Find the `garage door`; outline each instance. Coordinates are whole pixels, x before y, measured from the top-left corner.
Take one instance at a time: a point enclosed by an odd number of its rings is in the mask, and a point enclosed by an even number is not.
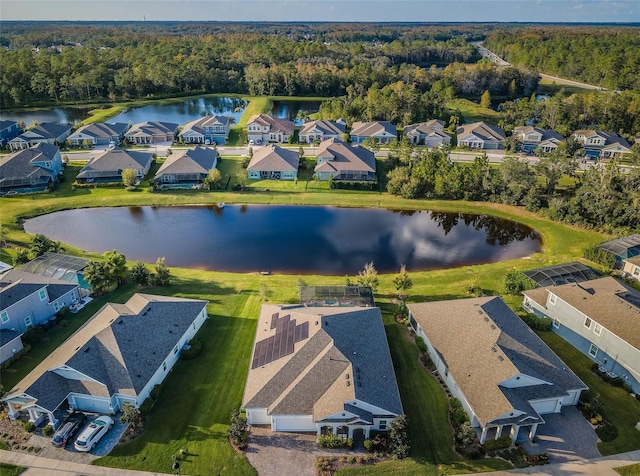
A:
[[[267,413],[267,408],[263,409],[246,409],[247,415],[247,422],[252,425],[267,424],[271,424],[271,417]]]
[[[272,430],[275,431],[310,432],[316,432],[316,426],[311,415],[303,415],[299,416],[272,416]]]
[[[109,400],[100,399],[89,397],[77,396],[73,397],[74,402],[72,403],[73,407],[77,410],[90,412],[103,413],[109,413],[112,411],[109,404]]]
[[[556,404],[558,401],[558,399],[552,399],[548,400],[541,400],[533,402],[530,402],[533,408],[541,415],[550,413],[554,413],[556,408]]]

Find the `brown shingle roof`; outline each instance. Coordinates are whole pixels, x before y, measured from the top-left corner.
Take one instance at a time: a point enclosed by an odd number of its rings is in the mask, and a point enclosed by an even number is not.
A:
[[[323,141],[318,148],[317,157],[326,158],[330,158],[315,167],[315,171],[365,171],[375,173],[376,169],[375,156],[373,152],[363,147],[357,146],[351,146],[339,139],[334,138]]]
[[[274,144],[270,144],[256,150],[247,168],[248,171],[252,170],[263,171],[298,171],[300,157],[298,150],[291,150],[280,147]]]
[[[248,124],[257,123],[261,125],[270,125],[270,132],[281,132],[288,135],[293,135],[294,131],[294,124],[292,121],[275,117],[265,114],[252,115],[247,123]]]
[[[506,138],[504,131],[502,129],[495,125],[483,122],[475,122],[477,123],[463,125],[457,129],[457,134],[460,139],[467,135],[472,134],[484,140],[495,140],[500,141]]]

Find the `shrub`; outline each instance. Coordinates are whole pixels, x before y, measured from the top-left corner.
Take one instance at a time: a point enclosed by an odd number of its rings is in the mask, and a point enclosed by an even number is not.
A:
[[[426,353],[427,351],[427,346],[424,340],[421,336],[416,336],[415,339],[416,345],[421,353]]]
[[[371,452],[373,448],[372,440],[370,439],[365,439],[363,443],[363,445],[365,449],[367,452]]]
[[[180,359],[185,360],[191,360],[196,358],[200,354],[201,350],[201,343],[198,339],[192,338],[188,343],[189,348],[183,348],[180,354]]]
[[[523,291],[533,289],[538,286],[534,281],[519,271],[510,271],[505,276],[504,283],[507,294],[514,295],[520,294]]]
[[[389,433],[389,451],[394,459],[401,459],[407,457],[410,451],[410,440],[408,434],[408,421],[406,415],[403,414],[398,416],[391,421]]]
[[[152,399],[157,400],[161,389],[161,385],[160,384],[156,384],[150,392],[150,395],[149,395]]]
[[[460,426],[468,420],[468,416],[459,400],[456,398],[452,398],[449,403],[450,403],[450,418],[452,423],[456,428]]]
[[[548,318],[539,317],[534,314],[523,311],[518,311],[517,313],[522,320],[531,328],[535,330],[546,331],[550,331],[552,324],[552,320]]]
[[[352,190],[361,191],[378,191],[379,187],[377,182],[350,182],[334,181],[330,181],[330,189]]]
[[[141,405],[140,404],[139,410],[141,414],[146,415],[148,414],[154,403],[154,401],[151,397],[147,397]]]
[[[594,245],[583,250],[583,256],[584,258],[599,264],[606,267],[610,269],[615,267],[616,263],[616,259],[614,255],[601,249]]]
[[[618,431],[616,427],[611,423],[607,421],[602,425],[598,427],[595,431],[598,437],[604,442],[609,442],[615,439],[618,435]]]
[[[54,432],[54,428],[50,425],[46,425],[48,426],[43,427],[42,431],[42,435],[45,436],[49,436],[53,434]]]
[[[26,422],[22,422],[23,428],[26,432],[28,432],[32,433],[35,431],[36,427],[34,423],[35,422],[27,421]]]
[[[510,447],[512,443],[510,436],[506,435],[494,440],[487,440],[484,445],[484,446],[487,451],[494,451],[496,450]]]
[[[320,435],[318,438],[318,446],[325,448],[336,448],[347,447],[347,440],[351,440],[350,439],[344,439],[340,436],[331,434],[332,435]],[[352,439],[350,444],[353,445]]]
[[[347,463],[352,464],[356,462],[355,456],[349,455],[351,456],[347,456],[346,461]]]

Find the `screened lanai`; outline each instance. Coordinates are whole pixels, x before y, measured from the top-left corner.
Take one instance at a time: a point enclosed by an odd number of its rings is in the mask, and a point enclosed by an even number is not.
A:
[[[599,278],[601,276],[598,272],[579,262],[569,263],[525,271],[522,273],[537,283],[538,287],[555,286],[570,283],[577,283]]]

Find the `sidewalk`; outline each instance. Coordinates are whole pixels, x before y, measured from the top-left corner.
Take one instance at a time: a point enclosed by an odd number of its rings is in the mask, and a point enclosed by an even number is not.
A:
[[[0,461],[14,465],[29,468],[21,474],[27,476],[62,476],[79,475],[120,476],[144,476],[161,475],[165,473],[157,473],[128,470],[90,465],[63,461],[40,457],[33,455],[0,450]]]
[[[533,476],[577,476],[581,475],[588,476],[619,476],[619,474],[612,469],[614,468],[640,462],[640,450],[624,453],[604,457],[558,464],[539,466],[507,471],[501,471],[489,473],[482,473],[483,475],[500,476],[511,476],[521,474]]]

